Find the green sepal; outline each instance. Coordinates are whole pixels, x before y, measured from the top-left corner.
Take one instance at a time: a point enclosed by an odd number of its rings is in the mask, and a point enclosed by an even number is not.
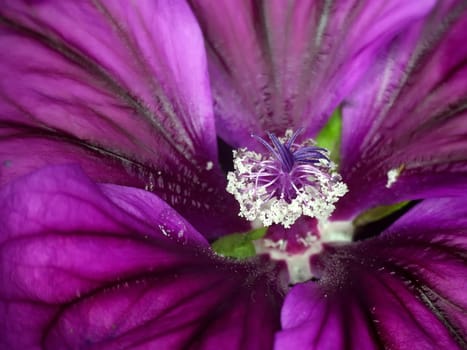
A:
[[[236,233],[224,236],[212,243],[211,247],[218,255],[232,258],[243,259],[255,256],[256,252],[254,246],[253,241],[261,238],[265,235],[267,228],[259,228],[246,233]]]
[[[404,202],[397,203],[392,205],[380,206],[370,209],[364,212],[355,218],[353,222],[355,226],[362,226],[381,219],[401,209],[411,202],[409,201],[402,201]]]
[[[328,149],[330,153],[330,157],[333,162],[338,163],[340,159],[340,149],[342,129],[342,111],[339,106],[332,114],[327,123],[321,130],[318,134],[315,140],[318,146]]]

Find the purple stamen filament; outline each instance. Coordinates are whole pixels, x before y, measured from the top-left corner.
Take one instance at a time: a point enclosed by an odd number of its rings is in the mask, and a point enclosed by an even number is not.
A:
[[[279,180],[281,180],[280,189],[276,188],[269,194],[268,199],[275,195],[289,202],[305,184],[303,180],[308,179],[317,173],[300,166],[300,164],[318,164],[323,160],[326,162],[330,162],[329,158],[324,154],[328,151],[323,148],[314,146],[300,147],[295,144],[296,139],[304,130],[299,128],[286,142],[282,143],[275,134],[271,133],[267,134],[273,145],[273,147],[264,139],[256,135],[251,135],[257,140],[274,156],[281,166],[282,172],[279,171],[276,163],[272,161],[264,161],[261,166],[261,170],[255,174],[249,175],[255,178],[255,187],[261,186],[268,188]],[[264,173],[268,169],[272,171],[271,173]],[[299,148],[293,152],[293,147]],[[273,173],[277,176],[271,179]],[[297,171],[301,175],[295,176]]]
[[[267,133],[274,147],[269,144],[262,138],[256,135],[251,135],[257,140],[270,152],[272,153],[281,164],[284,171],[290,173],[293,168],[295,163],[305,163],[316,164],[320,162],[320,160],[330,161],[328,157],[324,154],[328,151],[322,147],[310,146],[298,148],[296,151],[292,151],[292,147],[295,146],[295,142],[297,138],[303,131],[303,129],[298,129],[290,138],[287,142],[283,143],[279,140],[275,134],[271,133]]]

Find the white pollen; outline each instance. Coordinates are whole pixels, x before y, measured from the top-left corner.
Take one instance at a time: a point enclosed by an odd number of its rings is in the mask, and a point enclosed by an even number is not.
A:
[[[170,236],[170,232],[167,231],[163,225],[159,225],[159,229],[161,230],[162,234],[168,237]]]
[[[400,168],[394,168],[388,171],[387,174],[387,179],[386,188],[391,188],[392,186],[397,180],[402,171],[402,167],[398,167]]]
[[[213,167],[213,163],[212,161],[208,161],[206,164],[206,170],[208,170],[208,171],[212,169]]]
[[[347,186],[340,180],[340,176],[334,172],[335,165],[321,163],[316,166],[312,166],[305,164],[296,165],[294,171],[300,172],[303,180],[301,187],[293,187],[297,190],[295,197],[287,201],[283,196],[271,195],[269,189],[278,179],[272,180],[268,183],[258,184],[262,176],[271,176],[266,173],[275,166],[272,159],[244,148],[233,152],[235,171],[227,173],[227,191],[233,195],[240,205],[240,216],[250,221],[260,221],[265,227],[274,224],[280,224],[287,228],[294,224],[296,220],[302,216],[308,216],[323,220],[327,219],[335,209],[335,202],[348,191]],[[324,172],[319,169],[326,169],[330,172]]]

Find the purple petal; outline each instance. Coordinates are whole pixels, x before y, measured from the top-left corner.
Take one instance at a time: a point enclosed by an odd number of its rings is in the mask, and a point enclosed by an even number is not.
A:
[[[217,164],[217,150],[211,99],[202,35],[189,7],[182,1],[116,1],[108,3],[85,1],[74,2],[48,1],[33,2],[11,0],[3,3],[0,13],[0,45],[3,49],[0,56],[0,184],[46,164],[78,161],[94,180],[149,189],[171,204],[204,233],[211,236],[245,227],[237,217],[237,204],[225,191],[226,182]]]
[[[375,66],[362,86],[355,92],[343,109],[343,134],[341,156],[342,162],[340,171],[350,190],[348,194],[340,201],[336,218],[349,218],[368,208],[412,199],[442,196],[463,195],[467,189],[467,108],[467,91],[465,82],[467,78],[467,48],[464,44],[467,27],[467,9],[465,1],[440,1],[435,11],[423,22],[414,23],[413,28],[399,37]],[[392,183],[388,175],[391,170],[399,175]]]
[[[294,287],[287,297],[282,313],[282,321],[283,331],[279,332],[276,338],[275,350],[286,349],[344,349],[373,350],[382,349],[381,344],[378,339],[372,339],[374,330],[369,322],[370,312],[366,310],[360,310],[358,302],[351,297],[341,295],[341,299],[325,293],[314,283],[311,282]]]
[[[288,129],[307,128],[306,135],[315,134],[323,125],[326,119],[353,87],[373,61],[376,52],[409,23],[422,16],[432,7],[434,0],[413,2],[400,0],[386,2],[364,1],[289,1],[286,6],[282,0],[255,2],[234,2],[227,0],[192,1],[192,5],[204,31],[209,54],[209,67],[213,88],[218,131],[223,138],[234,146],[255,146],[250,136],[251,132],[263,137],[267,130],[281,135]]]
[[[110,185],[96,186],[76,167],[51,167],[18,180],[0,191],[0,327],[0,348],[12,350],[53,349],[106,349],[125,348],[138,349],[159,348],[182,349],[199,346],[209,350],[221,346],[226,349],[257,349],[259,345],[272,346],[273,336],[278,327],[280,298],[272,267],[255,263],[235,264],[213,256],[202,237],[172,209],[152,194],[139,190]]]
[[[283,331],[277,335],[276,349],[288,349],[297,344],[310,349],[325,349],[327,344],[335,344],[333,348],[362,349],[459,349],[467,347],[467,298],[465,292],[467,285],[467,218],[467,200],[459,198],[427,200],[418,205],[380,236],[373,239],[344,246],[329,247],[316,263],[322,269],[319,281],[296,286],[288,295],[282,313]]]
[[[228,280],[217,271],[210,269],[205,274],[198,271],[186,271],[176,274],[172,273],[160,274],[156,278],[144,277],[140,280],[127,281],[113,288],[100,291],[69,308],[61,316],[60,320],[54,323],[48,333],[45,343],[48,349],[61,349],[64,343],[69,349],[79,349],[87,344],[90,349],[107,349],[112,350],[119,347],[133,349],[186,349],[190,348],[211,349],[245,349],[272,348],[273,331],[278,328],[278,308],[270,309],[275,300],[264,287],[259,285],[255,292],[267,297],[252,302],[253,292],[235,285],[242,282],[239,277]],[[195,269],[203,269],[198,264]],[[85,320],[82,315],[90,315]]]

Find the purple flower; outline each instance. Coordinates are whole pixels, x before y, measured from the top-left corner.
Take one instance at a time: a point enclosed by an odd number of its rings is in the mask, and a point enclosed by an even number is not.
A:
[[[185,1],[10,1],[3,1],[0,16],[0,74],[0,246],[0,349],[295,349],[395,349],[464,348],[467,344],[466,262],[467,258],[466,154],[467,48],[463,45],[467,21],[466,1],[307,1],[285,2]],[[288,225],[280,218],[261,239],[254,231],[240,237],[254,240],[257,257],[229,260],[209,247],[217,237],[250,230],[251,224],[237,215],[262,200],[259,215],[274,207],[271,200],[300,215]],[[342,134],[338,174],[327,152],[311,141],[337,107],[342,106]],[[361,224],[369,208],[421,199],[383,229]],[[237,150],[236,169],[229,178],[235,197],[252,201],[238,204],[226,190],[227,182],[218,159],[217,136]],[[250,198],[245,188],[256,190],[259,195]],[[281,138],[290,129],[297,133]],[[329,220],[327,209],[336,209]],[[319,213],[308,211],[324,205]]]

